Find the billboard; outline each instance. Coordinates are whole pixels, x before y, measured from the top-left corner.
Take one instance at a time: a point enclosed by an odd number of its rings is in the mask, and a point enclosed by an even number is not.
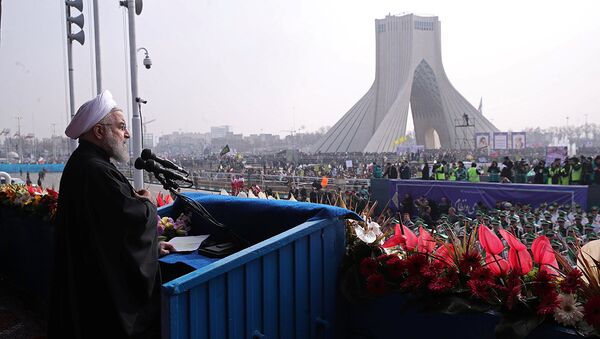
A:
[[[511,135],[512,145],[512,149],[516,149],[516,150],[520,149],[524,149],[526,146],[526,133],[524,132],[512,132]]]
[[[475,133],[475,145],[477,153],[478,154],[487,154],[490,148],[490,134],[481,132],[479,133]]]
[[[564,159],[568,157],[568,146],[547,146],[546,149],[546,164],[547,166],[551,164],[554,160],[554,159],[559,158],[561,162],[562,163]]]
[[[494,132],[493,135],[493,141],[494,149],[499,150],[509,149],[508,148],[508,133],[504,132]]]

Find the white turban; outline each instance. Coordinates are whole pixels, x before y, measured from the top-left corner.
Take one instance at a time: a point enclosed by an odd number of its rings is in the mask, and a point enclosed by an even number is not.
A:
[[[68,126],[65,131],[65,134],[72,139],[76,139],[89,130],[96,124],[102,120],[111,110],[117,106],[111,94],[108,90],[104,90],[103,92],[93,99],[85,103],[80,107]]]

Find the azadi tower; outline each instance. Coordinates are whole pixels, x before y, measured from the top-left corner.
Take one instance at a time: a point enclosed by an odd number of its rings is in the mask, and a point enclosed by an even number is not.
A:
[[[396,152],[396,146],[405,134],[410,102],[417,144],[433,149],[437,142],[443,148],[461,149],[474,147],[474,133],[479,132],[493,132],[498,130],[452,86],[443,68],[441,56],[441,24],[436,17],[423,17],[409,14],[401,16],[388,16],[384,19],[375,19],[376,37],[376,70],[375,79],[370,89],[313,147],[313,152],[331,153],[340,152]]]

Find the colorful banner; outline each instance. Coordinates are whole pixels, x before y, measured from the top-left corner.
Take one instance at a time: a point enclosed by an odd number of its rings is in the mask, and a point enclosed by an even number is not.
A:
[[[519,149],[523,149],[528,146],[526,146],[526,133],[524,132],[512,132],[511,135],[512,145],[512,149],[519,150]]]
[[[475,214],[477,202],[481,202],[490,209],[495,208],[496,201],[510,201],[514,203],[528,203],[534,208],[545,202],[556,202],[561,205],[576,203],[580,204],[583,210],[587,209],[588,186],[541,185],[525,184],[472,183],[467,182],[445,181],[411,180],[388,180],[388,189],[389,195],[385,198],[378,193],[374,193],[377,200],[384,205],[390,200],[390,207],[397,210],[398,206],[396,202],[409,193],[414,199],[423,196],[440,202],[442,197],[447,197],[458,212],[471,216]]]
[[[549,166],[556,158],[560,158],[561,164],[564,160],[564,159],[568,157],[568,146],[547,146],[546,149],[546,165]]]
[[[485,132],[485,133],[481,132],[479,133],[475,133],[475,145],[477,153],[478,154],[488,154],[490,147],[490,133]]]
[[[508,148],[508,133],[504,132],[494,132],[493,135],[494,149],[499,150],[509,149]]]
[[[399,155],[403,155],[407,153],[417,153],[421,151],[424,151],[424,145],[413,145],[407,146],[400,145],[396,146],[396,154]]]

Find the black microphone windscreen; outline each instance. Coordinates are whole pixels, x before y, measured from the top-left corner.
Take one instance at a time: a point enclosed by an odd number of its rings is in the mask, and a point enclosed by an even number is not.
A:
[[[136,169],[141,170],[145,169],[146,163],[141,157],[138,157],[135,161],[134,166]]]
[[[151,150],[146,148],[147,149],[143,149],[141,153],[141,158],[144,160],[148,160],[153,158],[153,155]]]
[[[150,159],[145,161],[145,169],[149,171],[155,171],[157,167],[157,166],[154,160]]]

